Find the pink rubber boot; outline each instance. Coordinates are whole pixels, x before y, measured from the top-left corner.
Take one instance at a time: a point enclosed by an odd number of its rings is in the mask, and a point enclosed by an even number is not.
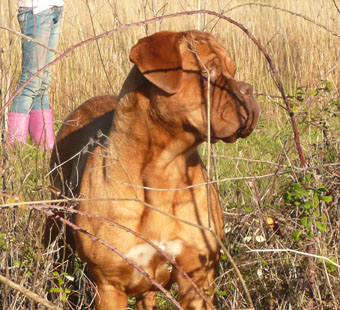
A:
[[[8,144],[12,146],[17,142],[20,142],[27,143],[28,130],[30,117],[29,114],[19,113],[13,112],[9,112],[8,115]]]
[[[32,110],[30,113],[29,130],[33,143],[40,145],[42,150],[53,149],[54,143],[54,137],[53,120],[52,109],[46,110]]]

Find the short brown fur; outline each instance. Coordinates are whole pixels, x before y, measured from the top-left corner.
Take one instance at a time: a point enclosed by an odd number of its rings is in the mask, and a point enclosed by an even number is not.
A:
[[[61,166],[53,172],[52,182],[67,195],[93,199],[91,202],[81,202],[76,208],[81,211],[100,215],[127,227],[163,247],[190,276],[201,289],[213,293],[214,274],[219,258],[220,247],[212,234],[174,219],[148,208],[144,202],[167,213],[190,222],[212,228],[221,239],[223,235],[223,217],[216,187],[211,187],[210,216],[207,201],[207,185],[191,186],[207,182],[206,172],[196,148],[207,139],[207,93],[210,89],[211,121],[211,141],[233,142],[250,134],[258,121],[259,108],[253,97],[251,85],[233,79],[236,67],[230,56],[212,35],[197,31],[181,32],[160,32],[140,40],[131,50],[130,60],[135,63],[123,86],[118,99],[110,96],[92,98],[71,113],[58,133],[56,146],[51,157],[51,167]],[[82,260],[87,263],[89,274],[98,287],[98,295],[95,302],[97,310],[120,310],[127,308],[127,295],[137,296],[138,309],[156,309],[154,289],[149,280],[142,276],[110,250],[81,233],[75,232],[76,248]],[[179,299],[182,307],[187,310],[211,309],[176,268],[170,269],[166,259],[137,237],[98,219],[75,215],[74,222],[97,237],[112,245],[150,274],[153,279],[165,286],[177,282],[179,286]],[[45,235],[55,237],[56,227],[53,221],[49,219]],[[122,198],[131,199],[117,201],[109,200],[93,201],[94,198]],[[90,137],[97,142],[88,144]],[[102,132],[101,138],[97,137],[98,130]],[[87,145],[87,152],[80,151]]]

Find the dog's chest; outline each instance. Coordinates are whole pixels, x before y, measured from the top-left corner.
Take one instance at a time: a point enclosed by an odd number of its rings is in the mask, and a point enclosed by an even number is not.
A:
[[[168,258],[175,260],[176,256],[182,252],[183,244],[181,240],[177,239],[170,241],[150,241],[150,243],[144,243],[136,245],[130,248],[126,256],[129,259],[133,261],[143,268],[149,268],[156,267],[157,264],[153,264],[157,259],[158,263],[165,260]]]
[[[175,261],[177,256],[180,255],[183,250],[183,242],[178,239],[168,241],[158,241],[154,240],[149,242],[145,242],[131,247],[125,255],[130,261],[137,265],[151,276],[156,281],[165,285],[170,281],[170,277],[173,267],[171,262]],[[149,289],[151,284],[137,269],[132,269],[130,275],[130,280],[126,289],[131,294],[138,294]]]

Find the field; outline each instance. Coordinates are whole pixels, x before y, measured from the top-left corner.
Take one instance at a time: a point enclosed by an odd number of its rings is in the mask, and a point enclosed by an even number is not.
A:
[[[243,30],[230,23],[210,14],[175,16],[139,26],[125,27],[71,50],[54,65],[50,96],[53,106],[56,133],[69,112],[89,98],[98,95],[118,93],[123,82],[132,65],[128,60],[130,49],[140,38],[160,30],[178,30],[199,29],[213,33],[229,52],[237,64],[236,78],[253,85],[257,100],[261,106],[261,119],[252,135],[233,144],[214,144],[210,155],[206,144],[200,147],[203,159],[212,158],[212,177],[218,184],[225,220],[225,234],[224,243],[228,252],[222,254],[216,285],[216,309],[250,309],[247,290],[255,309],[340,309],[340,43],[340,0],[255,0],[250,3],[246,0],[166,1],[143,0],[131,1],[104,0],[90,1],[66,1],[62,34],[58,50],[61,54],[77,43],[123,25],[177,12],[205,9],[225,15],[243,25],[264,47],[276,68],[295,118],[305,167],[299,156],[291,119],[265,56]],[[51,193],[48,189],[49,152],[41,153],[32,143],[12,149],[6,146],[6,113],[2,111],[0,154],[1,167],[0,212],[0,308],[5,310],[14,309],[46,309],[37,296],[63,309],[93,309],[94,287],[86,277],[83,265],[77,261],[73,274],[54,269],[51,250],[44,249],[42,243],[45,215],[31,208],[33,204],[48,206]],[[17,5],[12,1],[0,1],[0,100],[2,109],[16,88],[20,72],[21,57],[20,36],[11,30],[20,31],[16,19]],[[175,309],[172,304],[159,294],[159,310]],[[227,254],[231,255],[241,274],[237,274]],[[134,299],[130,298],[129,309],[135,309]],[[240,284],[243,278],[246,288]],[[176,295],[176,286],[171,292]],[[269,225],[272,218],[275,225]]]

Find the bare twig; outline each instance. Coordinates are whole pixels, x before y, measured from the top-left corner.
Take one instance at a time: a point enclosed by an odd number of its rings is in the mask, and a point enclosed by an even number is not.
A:
[[[107,80],[112,92],[112,94],[116,95],[116,94],[113,88],[112,84],[105,66],[101,51],[100,47],[97,40],[96,39],[96,44],[100,60],[102,64],[103,69]],[[96,32],[93,20],[93,18],[92,14],[88,0],[86,2],[86,3],[90,17],[92,27],[94,35],[96,35]]]
[[[54,49],[46,45],[35,39],[25,35],[20,32],[17,31],[5,26],[0,25],[0,29],[3,29],[13,33],[19,36],[20,36],[25,39],[33,42],[43,47],[56,53],[57,54],[61,54],[61,53]]]
[[[207,192],[208,217],[208,225],[210,229],[211,227],[211,172],[211,116],[210,91],[211,87],[210,82],[210,73],[209,71],[201,60],[197,52],[194,42],[189,42],[192,53],[195,55],[198,61],[207,75],[207,83],[206,100],[207,126],[207,161],[206,165],[207,173],[207,180],[206,184]],[[199,5],[200,7],[200,3],[199,1]]]
[[[304,252],[291,249],[256,249],[248,251],[251,252],[256,252],[260,253],[273,252],[288,252],[313,258],[315,258],[323,260],[335,266],[340,269],[340,265],[336,263],[327,257],[309,253]]]
[[[238,5],[226,11],[229,12],[233,10],[241,7],[248,6],[257,6],[269,8],[277,10],[302,18],[307,21],[325,30],[333,35],[337,37],[340,37],[340,34],[333,31],[329,29],[325,26],[321,24],[320,24],[313,20],[301,14],[290,11],[286,9],[274,6],[268,4],[256,3],[247,3],[239,5]],[[334,3],[337,9],[339,10],[335,2],[335,0],[333,0]]]
[[[18,291],[26,296],[31,299],[43,305],[49,309],[56,310],[62,310],[62,309],[54,305],[48,301],[41,297],[35,293],[26,288],[21,286],[16,283],[5,277],[0,274],[0,282]]]
[[[336,2],[336,0],[333,0],[333,2],[338,12],[339,13],[340,13],[340,9]]]

